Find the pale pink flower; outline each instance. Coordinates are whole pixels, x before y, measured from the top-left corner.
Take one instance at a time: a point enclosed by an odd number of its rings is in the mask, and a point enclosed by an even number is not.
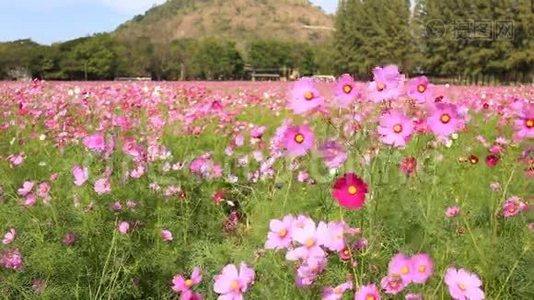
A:
[[[73,166],[71,171],[74,178],[74,184],[77,186],[82,186],[88,179],[89,175],[89,171],[87,167],[83,167],[78,165],[74,165],[76,166]]]
[[[160,235],[163,240],[166,241],[171,241],[173,240],[173,236],[171,231],[164,229],[160,231]]]
[[[120,233],[123,234],[127,234],[130,229],[130,224],[127,222],[123,221],[119,223],[117,228]]]
[[[457,269],[452,267],[447,269],[444,280],[448,287],[451,297],[456,300],[480,300],[485,298],[484,292],[481,290],[482,283],[477,275],[469,272],[463,269]]]
[[[30,193],[34,186],[34,182],[30,181],[25,181],[23,184],[22,188],[18,189],[18,194],[21,196],[25,196]]]
[[[230,264],[224,267],[221,273],[215,276],[214,291],[220,295],[218,299],[221,300],[243,300],[243,295],[248,289],[249,285],[254,282],[255,275],[254,271],[242,262],[239,271],[234,264]]]
[[[15,239],[16,237],[16,231],[14,228],[10,228],[9,230],[4,236],[2,243],[5,245],[11,244]]]
[[[362,285],[355,295],[354,300],[379,300],[381,299],[378,291],[375,285],[374,284],[370,284],[368,285]]]
[[[94,185],[94,190],[98,195],[102,195],[111,192],[111,186],[109,178],[104,177],[97,180]]]
[[[348,281],[346,282],[341,284],[334,288],[330,287],[325,288],[323,291],[322,296],[322,300],[338,300],[342,299],[343,296],[346,291],[351,290],[352,290],[353,286],[352,281]]]
[[[451,218],[457,216],[460,212],[460,207],[456,206],[451,206],[446,209],[445,213],[448,218]]]

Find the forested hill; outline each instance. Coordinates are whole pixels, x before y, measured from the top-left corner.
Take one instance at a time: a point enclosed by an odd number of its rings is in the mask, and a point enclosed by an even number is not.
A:
[[[245,44],[249,41],[260,39],[274,39],[284,41],[316,43],[323,42],[331,36],[334,19],[319,8],[313,5],[307,0],[169,0],[165,3],[152,8],[143,15],[137,16],[120,26],[116,32],[117,37],[127,39],[149,37],[152,41],[163,43],[178,39],[191,38],[195,39],[210,37],[236,41],[240,44]]]

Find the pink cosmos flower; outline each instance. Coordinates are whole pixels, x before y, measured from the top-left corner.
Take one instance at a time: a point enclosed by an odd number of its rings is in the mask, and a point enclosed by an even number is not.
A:
[[[401,96],[404,82],[405,78],[405,75],[400,74],[397,66],[393,65],[389,65],[384,67],[376,67],[373,71],[374,80],[368,84],[368,95],[371,100],[375,102],[380,102],[386,100],[393,100],[398,98]]]
[[[370,284],[368,285],[362,285],[355,295],[354,300],[379,300],[381,299],[378,291],[375,285],[374,284]]]
[[[37,189],[37,195],[42,198],[48,198],[49,196],[50,187],[48,183],[47,182],[44,182],[40,183]]]
[[[508,218],[513,217],[522,212],[527,210],[529,206],[518,197],[517,196],[513,196],[509,198],[504,202],[502,212],[504,217]]]
[[[191,290],[188,290],[184,292],[183,291],[180,297],[180,300],[203,300],[203,299],[202,295]]]
[[[388,275],[382,279],[380,284],[381,286],[387,294],[395,295],[401,292],[407,287],[408,283],[404,281],[403,281],[401,277],[397,275]]]
[[[171,241],[173,240],[173,236],[171,231],[164,229],[160,231],[160,235],[163,240],[166,241]]]
[[[534,103],[529,105],[524,105],[522,110],[519,113],[515,121],[515,129],[514,138],[516,141],[520,141],[524,139],[534,138]]]
[[[447,103],[436,103],[434,106],[434,110],[427,120],[427,124],[429,128],[436,136],[441,137],[447,137],[457,132],[462,129],[465,123],[463,116],[461,116],[456,105]]]
[[[345,236],[344,238],[345,233],[346,223],[337,221],[339,222],[330,222],[326,225],[324,222],[320,222],[317,229],[318,233],[318,236],[322,238],[321,243],[323,245],[331,251],[339,252],[346,248]]]
[[[324,162],[327,167],[333,169],[338,168],[343,165],[346,160],[348,156],[345,150],[339,143],[334,140],[327,140],[319,147],[319,151]]]
[[[294,224],[292,234],[293,241],[298,242],[301,246],[291,250],[286,253],[286,259],[291,261],[300,260],[306,260],[310,258],[324,257],[327,255],[321,247],[322,246],[321,242],[325,240],[325,230],[318,230],[314,221],[312,220],[305,220],[301,228],[298,217]]]
[[[94,190],[98,195],[102,195],[111,192],[111,185],[109,179],[110,178],[101,178],[97,180],[94,185]]]
[[[119,223],[117,227],[118,231],[122,234],[127,234],[130,228],[130,224],[127,222],[123,221]]]
[[[270,221],[270,231],[268,234],[267,240],[265,244],[265,249],[282,249],[287,248],[291,245],[292,239],[292,227],[294,219],[293,215],[287,215],[281,220],[274,219]]]
[[[324,105],[324,100],[317,89],[315,88],[315,84],[312,78],[307,78],[305,77],[295,82],[289,94],[289,106],[295,114],[304,114],[308,112],[318,108]]]
[[[95,133],[95,134],[88,136],[86,136],[83,140],[83,144],[90,150],[97,152],[103,152],[106,148],[105,140],[103,135],[99,133]]]
[[[381,116],[379,123],[378,131],[381,136],[381,141],[386,144],[391,145],[395,147],[404,147],[412,134],[414,130],[414,126],[412,121],[408,118],[400,111],[391,111]]]
[[[30,193],[34,186],[34,182],[30,181],[25,181],[23,184],[22,188],[18,189],[18,194],[21,196],[25,196]]]
[[[37,200],[37,196],[35,194],[31,193],[30,193],[25,196],[24,203],[23,205],[26,207],[30,207],[34,205],[35,204]]]
[[[409,293],[405,295],[405,300],[423,300],[423,296],[421,294],[413,293]]]
[[[23,152],[22,153],[15,155],[9,155],[7,158],[9,162],[11,167],[16,167],[20,165],[24,162],[25,158],[25,156]]]
[[[194,267],[191,276],[188,280],[183,275],[179,274],[174,276],[172,280],[172,290],[178,293],[181,292],[185,292],[190,290],[195,286],[199,284],[202,280],[201,269],[198,267]]]
[[[5,245],[11,244],[15,239],[16,237],[16,231],[14,228],[10,228],[8,232],[5,234],[3,239],[2,242]]]
[[[407,92],[409,96],[413,99],[415,99],[417,103],[427,103],[434,100],[434,89],[433,85],[429,84],[429,80],[426,76],[417,77],[412,79],[408,82]]]
[[[297,270],[295,281],[296,285],[300,288],[300,287],[304,287],[312,285],[317,278],[324,270],[326,266],[327,261],[326,257],[310,257],[301,264]]]
[[[412,265],[413,265],[411,259],[402,253],[397,253],[399,254],[394,255],[391,260],[388,267],[388,274],[394,276],[400,276],[404,283],[408,284],[412,282],[412,272],[413,274]]]
[[[337,107],[344,108],[348,107],[358,96],[358,92],[356,89],[354,81],[350,74],[342,74],[339,78],[336,84],[335,89],[335,103]]]
[[[218,299],[221,300],[243,300],[243,295],[247,290],[250,284],[253,284],[255,276],[255,272],[245,264],[241,263],[239,271],[234,264],[230,264],[224,267],[221,273],[215,276],[214,291],[220,295]]]
[[[448,287],[451,297],[456,300],[480,300],[485,298],[484,292],[481,290],[482,283],[477,275],[463,269],[457,269],[452,267],[447,269],[444,280]]]
[[[0,257],[0,265],[7,269],[11,269],[17,271],[23,268],[23,259],[21,254],[18,249],[13,249],[15,250],[5,250],[3,251],[1,256]]]
[[[81,186],[86,182],[89,177],[89,169],[86,169],[88,168],[77,165],[73,167],[72,168],[72,175],[74,178],[74,184],[77,186]]]
[[[330,287],[325,288],[323,291],[322,296],[322,300],[339,300],[343,298],[343,294],[347,291],[353,289],[353,285],[351,280],[341,284],[334,288]]]
[[[410,258],[411,264],[411,281],[415,283],[424,284],[432,275],[434,266],[431,257],[427,254],[422,253],[414,255]]]
[[[460,212],[460,207],[456,206],[451,206],[446,209],[445,213],[448,218],[451,218],[457,216]]]
[[[295,157],[303,156],[313,147],[315,138],[313,132],[308,125],[303,125],[299,126],[294,126],[290,127],[285,131],[284,138],[284,145],[287,151],[288,155]]]

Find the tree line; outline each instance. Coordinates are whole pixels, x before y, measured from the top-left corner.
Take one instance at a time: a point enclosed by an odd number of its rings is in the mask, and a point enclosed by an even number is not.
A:
[[[466,78],[473,82],[492,80],[500,82],[520,81],[529,82],[534,74],[534,4],[529,0],[416,0],[413,9],[409,0],[341,0],[336,20],[334,64],[338,73],[349,72],[361,78],[368,77],[373,66],[394,63],[400,65],[406,72],[426,74],[430,76],[448,78]]]
[[[288,42],[272,40],[259,40],[251,42],[242,49],[234,42],[210,38],[197,40],[193,39],[181,39],[166,43],[156,43],[147,37],[124,40],[116,38],[111,34],[104,33],[47,46],[38,44],[28,39],[4,43],[0,43],[0,79],[13,79],[23,77],[39,78],[49,80],[111,80],[118,77],[150,77],[155,80],[227,80],[246,79],[247,75],[245,65],[249,64],[255,68],[278,68],[299,69],[301,74],[311,74],[320,72],[321,57],[326,57],[313,46],[305,43]]]

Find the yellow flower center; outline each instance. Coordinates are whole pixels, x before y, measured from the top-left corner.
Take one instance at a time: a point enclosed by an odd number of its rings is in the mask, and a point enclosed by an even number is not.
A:
[[[344,93],[349,94],[352,92],[353,88],[351,85],[344,85],[343,88]]]
[[[380,82],[381,83],[377,83],[377,90],[379,91],[383,91],[386,87],[386,85],[385,84]]]
[[[534,119],[528,119],[526,122],[526,127],[530,129],[530,128],[534,128]]]
[[[397,124],[393,127],[393,131],[396,133],[401,133],[403,129],[402,125],[398,124]]]
[[[459,283],[458,286],[459,289],[463,291],[466,291],[467,289],[466,285],[463,283]]]
[[[287,231],[286,229],[282,229],[279,233],[279,235],[282,239],[283,238],[287,236]]]
[[[358,190],[355,186],[351,185],[350,187],[349,185],[348,192],[350,195],[354,195],[357,194]]]
[[[451,116],[448,114],[443,114],[442,116],[441,114],[440,121],[444,124],[448,124],[451,120]]]
[[[314,94],[313,93],[308,91],[309,92],[305,92],[304,94],[304,98],[309,101],[313,99],[314,98]]]
[[[349,256],[350,254],[349,250],[348,249],[344,249],[343,252],[343,253],[345,256]]]
[[[408,274],[409,272],[409,268],[405,266],[405,267],[402,268],[401,271],[402,274]]]
[[[418,270],[420,273],[424,273],[426,270],[426,266],[422,265],[421,264],[418,268]]]
[[[193,285],[193,281],[191,279],[187,279],[186,281],[185,279],[185,285],[188,287],[192,287]]]
[[[424,84],[419,84],[421,85],[418,85],[417,89],[419,93],[423,93],[425,92],[427,88]]]
[[[296,135],[294,139],[298,144],[302,144],[303,143],[305,138],[304,137],[303,135],[299,133],[299,134]]]
[[[376,300],[376,299],[375,295],[369,294],[366,296],[366,300]]]
[[[310,248],[314,246],[315,244],[315,240],[311,238],[307,240],[306,239],[305,246],[308,248]]]
[[[240,287],[239,282],[236,280],[235,280],[231,282],[230,287],[231,290],[236,292],[239,291]]]

